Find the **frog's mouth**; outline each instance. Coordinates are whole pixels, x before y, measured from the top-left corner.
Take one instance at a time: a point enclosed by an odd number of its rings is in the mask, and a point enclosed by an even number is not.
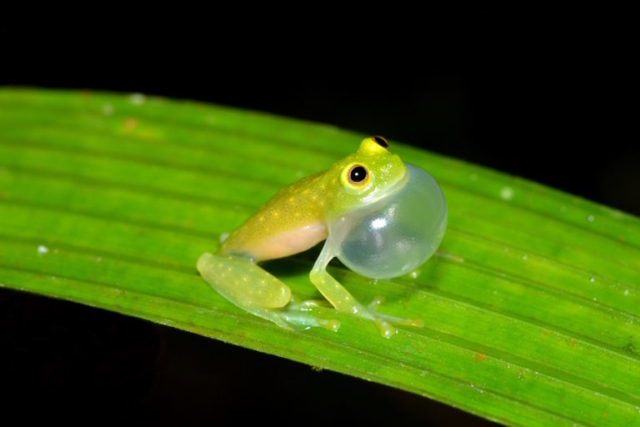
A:
[[[390,184],[380,191],[374,193],[363,199],[362,202],[368,204],[372,204],[384,199],[393,195],[403,188],[408,182],[410,178],[409,167],[408,169],[407,164],[403,162],[404,168],[404,174],[394,182]]]

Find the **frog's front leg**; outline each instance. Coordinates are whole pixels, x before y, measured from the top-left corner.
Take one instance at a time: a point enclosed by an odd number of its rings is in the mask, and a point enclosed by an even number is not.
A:
[[[397,329],[392,324],[399,324],[419,327],[423,327],[423,321],[416,319],[405,319],[382,314],[375,311],[372,308],[380,304],[381,299],[376,298],[368,307],[361,304],[336,280],[325,270],[331,259],[335,256],[332,251],[332,246],[329,238],[326,242],[321,253],[310,274],[310,280],[330,303],[340,312],[348,313],[374,321],[381,333],[385,338],[389,338],[397,333]]]
[[[289,304],[292,299],[290,288],[282,282],[261,268],[250,259],[237,256],[222,256],[205,253],[198,259],[197,268],[204,280],[220,294],[238,307],[264,319],[269,320],[286,329],[305,329],[311,327],[322,327],[336,332],[340,325],[339,321],[316,318],[305,311],[309,305],[299,304]]]

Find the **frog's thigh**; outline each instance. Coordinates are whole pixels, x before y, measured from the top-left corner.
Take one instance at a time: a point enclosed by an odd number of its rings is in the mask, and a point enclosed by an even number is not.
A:
[[[197,267],[204,280],[208,283],[223,296],[241,308],[247,309],[251,307],[274,308],[284,307],[291,300],[291,293],[290,288],[247,258],[231,256],[221,256],[205,253],[198,260]]]

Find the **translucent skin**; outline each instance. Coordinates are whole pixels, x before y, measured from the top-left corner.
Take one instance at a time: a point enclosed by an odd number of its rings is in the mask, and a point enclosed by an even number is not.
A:
[[[238,229],[223,243],[216,255],[204,253],[198,261],[198,269],[205,280],[224,297],[239,307],[288,329],[321,326],[334,331],[340,327],[340,321],[319,319],[308,313],[308,307],[318,305],[315,301],[294,303],[289,287],[258,266],[255,262],[288,256],[306,250],[327,239],[325,246],[310,274],[310,279],[331,305],[338,311],[373,320],[385,338],[398,333],[393,324],[422,326],[422,321],[401,319],[377,313],[371,306],[380,303],[376,301],[367,307],[362,305],[325,270],[332,257],[339,257],[343,263],[360,274],[370,277],[393,277],[403,274],[416,267],[430,257],[440,243],[446,224],[446,205],[439,187],[427,173],[414,166],[406,166],[398,156],[390,153],[385,139],[372,136],[362,141],[357,151],[336,163],[326,171],[303,179],[281,190]]]

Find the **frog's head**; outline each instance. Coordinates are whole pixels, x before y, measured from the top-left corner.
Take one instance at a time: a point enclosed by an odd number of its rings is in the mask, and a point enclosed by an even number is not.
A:
[[[334,165],[334,174],[339,174],[340,188],[334,194],[331,211],[327,222],[332,253],[351,269],[365,276],[377,278],[395,277],[409,272],[420,265],[435,252],[444,234],[447,214],[446,203],[440,187],[428,173],[417,166],[403,163],[399,156],[389,153],[389,145],[384,138],[375,136],[366,139],[362,142],[357,152]]]
[[[335,213],[340,213],[369,204],[383,197],[402,183],[407,174],[405,165],[398,155],[392,154],[389,149],[389,144],[386,139],[380,136],[373,136],[363,140],[356,152],[343,159],[332,167],[332,175],[339,176],[339,189],[335,195],[333,209]]]

